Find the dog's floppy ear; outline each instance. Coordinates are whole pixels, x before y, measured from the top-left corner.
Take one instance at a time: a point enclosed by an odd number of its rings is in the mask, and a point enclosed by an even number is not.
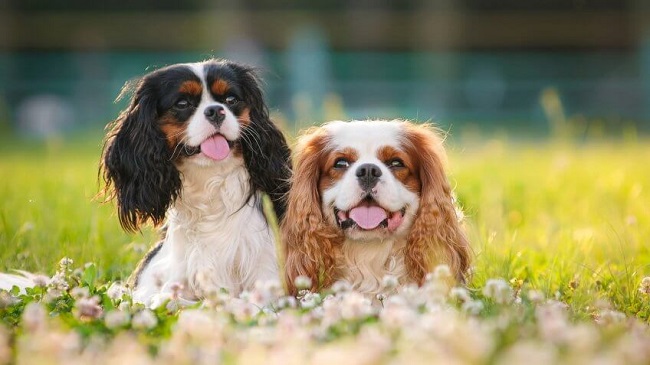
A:
[[[156,94],[150,79],[151,74],[139,81],[129,105],[110,126],[105,140],[100,168],[100,174],[105,182],[104,193],[108,199],[116,198],[120,224],[127,231],[136,231],[149,220],[156,226],[163,222],[167,209],[179,193],[181,185],[180,175],[172,161],[172,153],[167,145],[165,137],[158,124],[158,118]],[[129,88],[128,83],[123,92]]]
[[[249,115],[249,124],[242,129],[242,136],[241,140],[243,155],[246,167],[249,173],[253,190],[259,190],[268,194],[273,202],[274,209],[279,221],[283,219],[286,209],[286,198],[289,188],[289,181],[291,174],[290,150],[283,134],[269,118],[269,112],[263,98],[262,92],[259,85],[260,81],[252,68],[233,63],[229,65],[237,71],[244,90],[243,94],[246,102],[250,106]]]
[[[305,276],[310,278],[312,283],[312,290],[316,291],[323,287],[328,287],[332,284],[335,258],[335,251],[342,240],[340,233],[326,222],[321,209],[321,199],[318,186],[320,175],[320,159],[326,153],[327,134],[323,128],[315,128],[306,132],[300,140],[294,156],[294,174],[292,178],[292,184],[288,197],[288,205],[286,217],[281,226],[282,236],[285,252],[285,279],[289,293],[296,295],[295,279],[299,276]]]
[[[415,280],[422,283],[427,273],[431,271],[435,264],[447,264],[458,281],[464,281],[464,276],[469,266],[471,253],[469,244],[457,215],[450,185],[445,174],[444,165],[446,158],[442,142],[437,133],[430,127],[426,125],[409,125],[405,123],[404,142],[406,150],[419,161],[419,168],[418,172],[421,183],[420,203],[417,217],[407,238],[407,244],[405,248],[405,261],[409,275]]]

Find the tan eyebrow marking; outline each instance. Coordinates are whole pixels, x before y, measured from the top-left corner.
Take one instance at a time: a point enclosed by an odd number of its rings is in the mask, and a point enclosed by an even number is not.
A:
[[[331,152],[327,155],[321,168],[323,171],[319,183],[319,189],[322,191],[330,187],[344,176],[347,170],[335,169],[334,166],[335,161],[340,158],[344,158],[352,163],[354,163],[358,158],[358,154],[356,150],[348,147],[341,150]]]
[[[376,157],[384,163],[386,163],[393,159],[398,158],[404,162],[404,168],[394,169],[390,169],[392,174],[404,185],[411,191],[418,192],[421,190],[421,183],[417,171],[417,156],[411,156],[407,153],[390,146],[385,146],[380,148]]]
[[[211,91],[215,94],[220,95],[224,95],[229,89],[230,88],[228,82],[222,79],[217,79],[219,80],[214,81],[211,86]]]
[[[186,81],[181,84],[179,91],[181,93],[185,93],[197,96],[201,94],[202,90],[202,86],[200,82],[194,81]]]

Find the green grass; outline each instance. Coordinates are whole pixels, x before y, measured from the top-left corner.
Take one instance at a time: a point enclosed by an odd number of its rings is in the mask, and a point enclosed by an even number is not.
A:
[[[522,280],[552,296],[559,292],[577,314],[587,315],[596,298],[610,299],[619,310],[648,319],[648,302],[644,303],[637,290],[641,279],[650,273],[650,251],[647,243],[650,236],[650,170],[646,165],[650,158],[650,148],[644,143],[603,142],[582,144],[552,143],[504,143],[493,141],[474,147],[467,147],[462,151],[455,151],[451,157],[453,176],[459,198],[469,216],[471,239],[476,255],[476,273],[472,284],[480,287],[486,278],[499,277]]]
[[[475,255],[475,267],[470,287],[481,288],[488,278],[499,277],[509,280],[516,286],[522,282],[551,296],[560,295],[579,317],[588,317],[595,299],[609,299],[620,311],[646,319],[650,316],[648,302],[636,291],[641,278],[650,274],[650,167],[650,148],[645,141],[630,142],[610,141],[577,144],[557,142],[505,142],[497,140],[455,142],[449,146],[451,179],[467,216],[468,229]],[[77,263],[96,262],[105,280],[126,278],[142,255],[142,249],[155,241],[156,234],[152,228],[140,234],[127,235],[119,228],[113,203],[104,204],[93,198],[99,189],[97,167],[101,150],[101,135],[71,141],[53,140],[46,143],[4,140],[1,149],[0,169],[3,177],[0,182],[0,270],[21,269],[43,271],[51,276],[60,257],[69,256]]]
[[[638,292],[640,282],[650,273],[650,145],[645,140],[573,142],[560,138],[551,142],[513,141],[506,139],[461,139],[449,145],[450,177],[467,218],[467,229],[475,255],[473,273],[468,286],[471,298],[441,292],[435,277],[416,292],[400,292],[401,301],[385,303],[381,313],[353,293],[339,292],[325,300],[319,294],[303,293],[292,307],[277,286],[256,287],[250,295],[239,300],[216,295],[204,301],[205,310],[185,309],[167,305],[150,312],[107,289],[113,280],[126,278],[158,234],[152,229],[131,236],[120,230],[113,203],[101,204],[95,197],[100,188],[96,171],[101,151],[101,135],[90,135],[83,138],[37,142],[0,137],[0,271],[23,269],[53,274],[58,269],[58,279],[46,286],[28,290],[26,294],[0,292],[0,363],[212,363],[218,359],[227,364],[271,361],[301,363],[332,357],[327,364],[343,358],[352,363],[432,363],[520,363],[534,358],[543,363],[588,363],[602,358],[639,365],[650,361],[648,325],[650,314],[650,295]],[[534,289],[557,301],[544,302],[528,294]],[[66,255],[74,260],[74,267],[59,267],[59,260]],[[468,310],[466,304],[480,305],[476,311]],[[509,286],[489,279],[504,278]],[[568,316],[564,315],[563,303],[568,304]],[[488,293],[487,288],[506,295]]]
[[[0,152],[0,170],[3,177],[0,183],[0,270],[21,269],[43,272],[51,275],[61,257],[66,256],[73,258],[76,263],[95,262],[102,268],[104,276],[108,279],[126,277],[141,255],[142,245],[148,246],[155,238],[154,232],[132,235],[127,235],[119,228],[113,204],[101,204],[101,199],[94,199],[100,187],[97,175],[99,158],[101,153],[101,136],[93,135],[83,139],[79,138],[72,141],[54,140],[42,143],[26,141],[16,141],[2,138]]]

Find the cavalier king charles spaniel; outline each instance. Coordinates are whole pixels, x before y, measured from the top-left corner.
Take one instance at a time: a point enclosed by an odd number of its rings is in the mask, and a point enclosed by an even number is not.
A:
[[[155,307],[168,298],[170,293],[182,287],[182,299],[198,300],[206,290],[223,288],[236,295],[249,288],[258,280],[277,279],[279,274],[274,236],[262,210],[261,194],[269,194],[278,220],[284,216],[291,169],[289,148],[282,133],[271,121],[259,85],[259,80],[252,68],[226,60],[209,60],[205,62],[173,65],[151,72],[137,82],[130,104],[112,125],[106,137],[100,171],[105,183],[105,195],[117,202],[119,221],[125,230],[133,232],[149,221],[156,226],[164,224],[164,238],[148,252],[130,278],[134,300]]]
[[[461,227],[451,188],[444,171],[446,157],[441,138],[430,126],[396,120],[392,121],[371,121],[333,122],[308,130],[299,140],[294,159],[294,173],[288,199],[288,207],[282,229],[286,258],[286,278],[290,292],[296,294],[295,278],[305,276],[311,279],[312,291],[327,288],[337,281],[347,282],[354,289],[370,295],[382,293],[382,278],[388,274],[396,276],[400,284],[421,283],[436,264],[447,264],[457,279],[462,281],[470,261],[470,247]]]

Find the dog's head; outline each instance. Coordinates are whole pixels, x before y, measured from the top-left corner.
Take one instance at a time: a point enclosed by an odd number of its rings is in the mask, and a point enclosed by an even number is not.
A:
[[[289,149],[283,136],[270,120],[257,77],[252,68],[225,60],[210,60],[199,63],[174,65],[151,72],[135,83],[133,95],[129,105],[112,125],[106,139],[101,168],[107,194],[117,199],[120,223],[126,230],[134,231],[150,219],[156,226],[163,221],[167,208],[181,193],[181,176],[177,166],[184,164],[196,169],[227,163],[233,159],[243,159],[250,176],[251,194],[258,189],[271,195],[277,215],[281,218],[285,211],[284,197],[290,172]],[[127,85],[123,93],[133,88]]]
[[[287,220],[283,228],[287,252],[287,279],[291,287],[292,280],[299,275],[310,276],[316,287],[320,277],[324,278],[323,285],[327,286],[334,264],[335,252],[344,240],[360,245],[391,240],[406,240],[405,261],[409,274],[414,281],[420,282],[435,263],[448,263],[460,278],[467,268],[469,257],[467,241],[459,225],[450,187],[444,171],[445,154],[441,139],[431,127],[400,121],[354,121],[350,122],[332,122],[321,127],[309,130],[300,140],[295,157],[295,172],[289,197]]]

